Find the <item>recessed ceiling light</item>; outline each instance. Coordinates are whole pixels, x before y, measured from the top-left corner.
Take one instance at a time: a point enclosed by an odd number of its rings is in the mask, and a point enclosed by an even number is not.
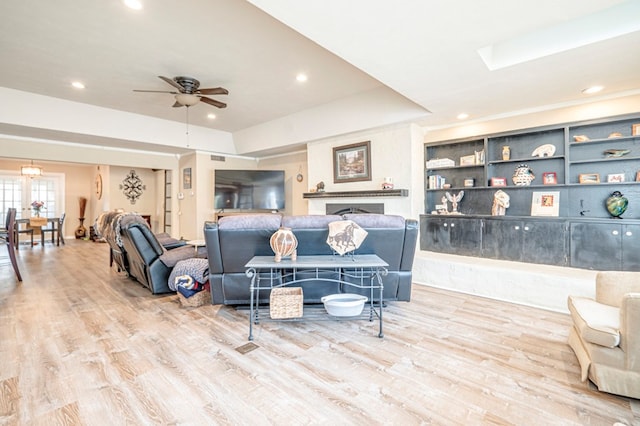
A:
[[[602,89],[603,91],[603,86],[593,86],[582,90],[582,93],[585,94],[593,94],[601,91]]]
[[[462,120],[467,119],[469,116],[470,115],[466,113],[462,113],[457,116],[457,119]]]
[[[85,86],[82,82],[76,81],[75,81],[71,83],[72,86],[77,89],[84,89],[85,87]]]
[[[307,75],[303,73],[299,73],[296,77],[296,80],[299,82],[306,82],[308,79]]]
[[[141,1],[137,0],[123,0],[123,3],[128,7],[135,10],[140,10],[142,9],[142,5]]]
[[[207,116],[207,118],[212,120],[216,118],[216,115],[212,113],[209,113]]]

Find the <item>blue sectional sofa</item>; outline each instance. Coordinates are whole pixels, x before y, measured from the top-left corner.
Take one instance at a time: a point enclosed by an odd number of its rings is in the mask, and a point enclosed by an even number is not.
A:
[[[326,242],[328,234],[328,224],[333,221],[352,220],[369,233],[355,254],[376,254],[389,264],[387,275],[383,277],[384,287],[383,299],[387,301],[409,301],[411,296],[412,269],[418,234],[418,221],[393,215],[365,214],[287,216],[276,214],[249,214],[222,217],[218,222],[206,222],[204,226],[204,235],[206,243],[209,265],[209,277],[213,304],[240,305],[250,304],[250,280],[245,274],[245,264],[255,255],[273,256],[269,241],[271,235],[282,226],[291,228],[298,241],[297,256],[314,255],[332,255],[332,250]],[[345,292],[354,293],[355,288],[341,284],[322,282],[306,282],[302,284],[305,303],[320,303],[321,297],[329,294]]]

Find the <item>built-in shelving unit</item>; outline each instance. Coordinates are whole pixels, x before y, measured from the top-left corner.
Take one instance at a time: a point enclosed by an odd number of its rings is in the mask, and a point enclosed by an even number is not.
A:
[[[631,115],[516,131],[425,145],[425,214],[421,218],[421,249],[484,257],[596,269],[640,270],[640,243],[640,113]],[[533,192],[552,192],[559,193],[559,215],[552,217],[531,216]],[[605,200],[615,191],[620,191],[630,202],[622,220],[611,218],[605,207]],[[447,192],[453,195],[465,191],[457,210],[463,215],[434,214]],[[510,205],[505,216],[490,216],[493,197],[497,190],[504,190],[510,197]],[[536,176],[529,185],[517,186],[512,179],[515,169],[525,163]],[[535,150],[543,145],[553,147],[551,155],[533,156]],[[449,159],[450,167],[427,167],[436,159]],[[503,159],[503,146],[509,146],[510,156]],[[460,165],[471,160],[475,158],[475,165]],[[503,181],[507,186],[492,186]],[[443,189],[442,183],[450,185]]]

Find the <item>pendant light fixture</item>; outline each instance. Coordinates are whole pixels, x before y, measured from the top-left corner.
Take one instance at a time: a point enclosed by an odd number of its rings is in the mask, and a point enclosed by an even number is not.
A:
[[[21,175],[26,176],[32,178],[43,175],[43,168],[39,166],[33,164],[33,160],[31,160],[31,164],[29,165],[25,165],[21,166]]]

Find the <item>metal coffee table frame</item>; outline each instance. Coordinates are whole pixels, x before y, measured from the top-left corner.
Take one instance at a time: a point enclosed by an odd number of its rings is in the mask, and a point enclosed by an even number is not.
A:
[[[289,286],[311,281],[332,282],[363,289],[369,289],[368,311],[369,321],[373,321],[374,314],[379,319],[379,330],[378,337],[383,338],[383,283],[381,277],[387,274],[388,264],[376,255],[367,254],[363,255],[340,256],[332,255],[298,256],[296,260],[284,259],[280,262],[275,262],[274,256],[254,256],[246,265],[246,277],[251,278],[250,292],[249,341],[253,340],[253,323],[258,324],[261,318],[260,313],[260,292],[280,287]],[[362,315],[355,317],[332,317],[326,314],[320,315],[305,315],[301,318],[283,319],[270,319],[263,315],[263,320],[278,321],[297,321],[313,319],[362,319]],[[321,275],[331,273],[339,278],[328,278]],[[377,301],[374,295],[375,289],[379,291]],[[304,278],[298,278],[299,272],[304,272]],[[356,282],[346,281],[350,279]]]

